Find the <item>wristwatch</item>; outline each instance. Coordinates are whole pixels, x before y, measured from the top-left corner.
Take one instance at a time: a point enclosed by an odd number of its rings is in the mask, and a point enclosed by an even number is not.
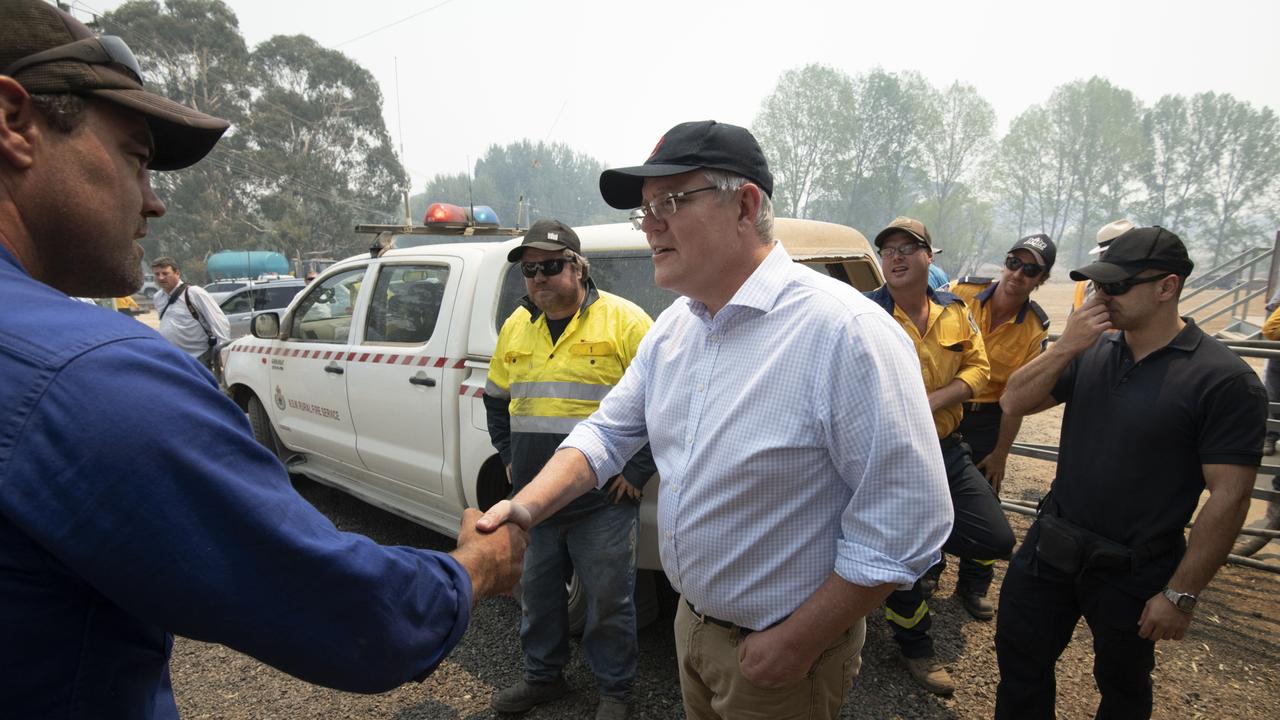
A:
[[[1185,613],[1189,614],[1193,612],[1197,603],[1197,597],[1191,594],[1179,592],[1167,586],[1162,592],[1163,596],[1179,610]]]

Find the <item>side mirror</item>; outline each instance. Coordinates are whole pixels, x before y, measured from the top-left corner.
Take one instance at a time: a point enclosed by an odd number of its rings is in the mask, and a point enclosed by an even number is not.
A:
[[[252,335],[257,338],[266,339],[275,339],[279,336],[280,330],[280,318],[277,312],[264,312],[253,317],[251,328]]]

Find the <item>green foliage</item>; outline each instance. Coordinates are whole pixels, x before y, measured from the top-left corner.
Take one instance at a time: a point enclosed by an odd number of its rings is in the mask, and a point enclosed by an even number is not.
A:
[[[170,97],[232,121],[233,126],[206,160],[184,171],[154,174],[153,181],[169,212],[154,224],[145,245],[149,255],[171,254],[187,268],[200,268],[209,254],[225,249],[274,249],[292,257],[314,250],[341,256],[362,249],[351,230],[357,222],[399,222],[405,173],[393,151],[382,117],[382,96],[372,75],[338,52],[325,49],[306,36],[276,36],[251,51],[246,46],[235,15],[221,0],[133,0],[104,15],[98,23],[103,32],[122,35],[140,59],[149,85]]]
[[[601,199],[598,182],[604,167],[602,163],[563,144],[523,140],[503,146],[492,145],[475,166],[474,180],[470,182],[465,174],[437,175],[428,182],[420,201],[423,211],[430,202],[446,202],[466,206],[470,203],[491,206],[498,214],[503,224],[526,226],[538,218],[555,218],[572,225],[580,225],[625,221],[626,213],[609,207]]]

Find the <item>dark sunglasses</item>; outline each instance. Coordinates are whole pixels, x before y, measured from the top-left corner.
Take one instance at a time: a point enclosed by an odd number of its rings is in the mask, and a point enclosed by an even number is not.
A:
[[[1044,265],[1033,263],[1028,263],[1013,255],[1007,255],[1004,262],[1005,267],[1010,270],[1016,272],[1020,270],[1026,277],[1034,279],[1047,269]]]
[[[1168,277],[1168,273],[1140,278],[1131,278],[1121,281],[1109,283],[1101,283],[1093,280],[1093,285],[1096,290],[1100,290],[1109,296],[1117,296],[1124,295],[1137,285],[1158,281]]]
[[[545,277],[556,276],[562,272],[566,264],[574,262],[565,258],[558,258],[536,262],[520,262],[521,274],[526,278],[533,279],[540,270]]]
[[[142,74],[137,60],[125,42],[117,36],[106,35],[92,38],[87,38],[45,50],[19,59],[0,71],[0,75],[13,77],[26,68],[36,65],[60,61],[76,61],[89,64],[115,64],[121,66],[130,72],[138,83],[142,85]]]

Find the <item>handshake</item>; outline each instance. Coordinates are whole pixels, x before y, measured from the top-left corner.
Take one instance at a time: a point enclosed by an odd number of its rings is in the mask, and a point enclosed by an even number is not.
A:
[[[528,543],[528,529],[533,524],[528,510],[518,503],[504,499],[483,515],[477,510],[469,508],[464,511],[455,550],[449,554],[464,567],[471,579],[473,594],[473,605],[483,598],[510,592],[520,580],[524,553]]]

